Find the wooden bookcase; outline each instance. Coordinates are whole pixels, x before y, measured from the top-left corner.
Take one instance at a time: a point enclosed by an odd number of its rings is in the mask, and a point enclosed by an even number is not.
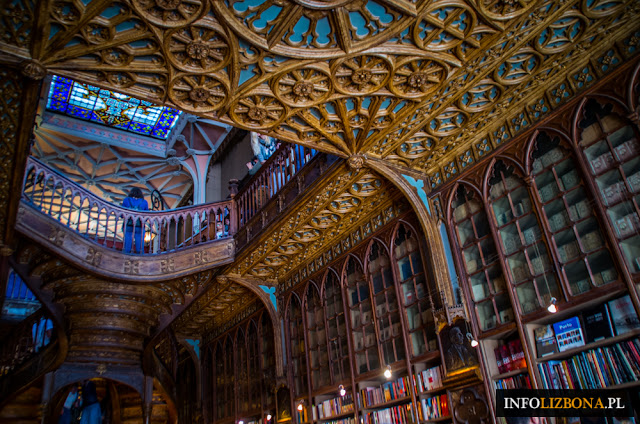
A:
[[[498,387],[550,387],[548,366],[562,366],[563,361],[589,361],[594,366],[605,350],[627,346],[639,337],[637,330],[542,358],[537,357],[535,329],[578,315],[586,308],[629,293],[635,309],[633,318],[637,321],[638,306],[636,293],[640,268],[640,148],[637,126],[629,122],[612,104],[592,99],[586,101],[575,112],[576,126],[571,136],[549,124],[544,130],[534,131],[499,150],[493,157],[474,167],[434,195],[447,201],[445,221],[448,227],[455,262],[460,272],[463,291],[472,316],[484,363],[485,387],[492,395]],[[507,371],[499,370],[495,349],[516,339],[522,345],[527,366]],[[553,300],[559,311],[556,315],[546,309]],[[605,376],[591,372],[589,379],[599,378],[605,382]],[[627,387],[636,383],[625,381],[611,386]]]

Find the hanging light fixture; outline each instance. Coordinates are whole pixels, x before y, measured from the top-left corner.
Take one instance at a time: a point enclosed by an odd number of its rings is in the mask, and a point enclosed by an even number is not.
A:
[[[269,413],[268,412],[266,416],[266,420],[267,422],[271,421],[272,417],[273,416]]]
[[[552,297],[549,304],[547,308],[550,313],[556,313],[557,311],[556,301],[557,301],[555,297]]]
[[[297,410],[299,411],[303,411],[303,403],[305,402],[301,401],[300,401],[297,406]]]
[[[385,378],[390,379],[392,376],[392,372],[390,364],[389,366],[388,364],[384,372],[384,374]]]
[[[467,332],[466,336],[470,343],[471,347],[477,347],[479,344],[477,340],[474,337],[471,332]]]
[[[341,397],[344,397],[346,395],[346,391],[343,385],[339,385],[339,393]]]

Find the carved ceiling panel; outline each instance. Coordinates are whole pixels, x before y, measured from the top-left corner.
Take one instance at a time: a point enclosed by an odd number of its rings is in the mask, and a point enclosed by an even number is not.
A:
[[[173,331],[182,335],[198,337],[231,320],[237,315],[256,302],[257,298],[253,292],[244,286],[222,278],[213,280],[206,293],[193,302],[188,309],[172,323]]]
[[[387,206],[398,194],[390,183],[368,169],[349,169],[345,163],[334,172],[324,184],[314,189],[315,196],[288,210],[285,216],[276,227],[275,231],[264,236],[243,253],[225,273],[230,274],[282,281],[286,275],[304,262],[311,260],[351,229],[357,226],[378,210]]]
[[[551,92],[564,82],[575,93],[635,53],[638,40],[636,23],[640,8],[635,0],[559,1],[411,0],[258,0],[254,1],[224,0],[43,1],[39,4],[42,14],[35,17],[33,5],[26,0],[4,0],[9,3],[0,16],[8,29],[1,40],[9,54],[34,59],[49,72],[58,73],[226,122],[239,127],[267,132],[280,138],[345,156],[362,152],[430,173],[445,172],[450,161],[457,170],[499,144],[501,133],[507,138],[553,109]],[[23,54],[32,33],[41,34],[28,54]]]

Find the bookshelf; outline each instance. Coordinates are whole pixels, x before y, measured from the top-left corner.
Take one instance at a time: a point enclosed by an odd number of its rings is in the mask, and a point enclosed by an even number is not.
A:
[[[636,128],[614,111],[607,111],[608,106],[591,99],[585,106],[585,117],[580,123],[579,143],[595,183],[600,201],[603,206],[628,270],[633,274],[640,273],[640,197],[640,145]]]

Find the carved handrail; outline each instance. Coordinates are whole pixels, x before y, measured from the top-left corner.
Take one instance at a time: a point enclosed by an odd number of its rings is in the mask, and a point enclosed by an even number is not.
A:
[[[31,156],[27,163],[23,187],[22,200],[76,232],[107,248],[127,253],[154,254],[179,250],[195,244],[230,237],[236,232],[235,205],[234,200],[191,206],[165,211],[137,211],[107,202]]]
[[[280,147],[261,167],[244,186],[235,198],[237,203],[239,224],[244,225],[254,216],[259,213],[261,209],[270,199],[276,195],[283,186],[293,178],[300,170],[307,163],[317,154],[316,150],[293,144],[283,143]]]
[[[44,308],[41,308],[17,324],[6,337],[2,340],[0,350],[0,379],[11,373],[25,362],[36,355],[55,342],[57,333],[54,328],[53,319],[45,312]]]

